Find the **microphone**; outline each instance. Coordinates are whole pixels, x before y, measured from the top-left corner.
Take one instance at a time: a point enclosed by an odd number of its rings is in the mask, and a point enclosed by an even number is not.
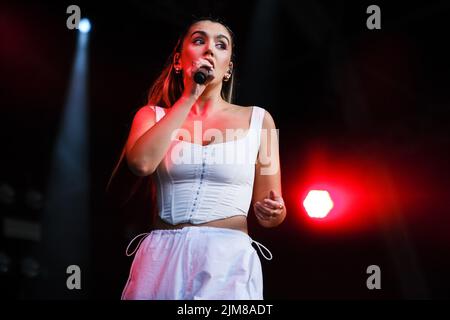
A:
[[[196,71],[193,78],[196,83],[201,85],[205,83],[207,79],[209,71],[206,67],[202,67],[197,70],[199,71]]]

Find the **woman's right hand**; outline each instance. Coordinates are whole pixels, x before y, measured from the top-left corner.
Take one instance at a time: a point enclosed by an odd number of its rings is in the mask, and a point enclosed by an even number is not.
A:
[[[214,71],[212,64],[208,61],[202,58],[201,58],[196,61],[193,61],[191,67],[184,71],[183,75],[184,87],[183,96],[189,98],[194,98],[196,99],[201,96],[201,95],[206,88],[209,83],[213,80],[215,76]],[[195,82],[194,77],[195,73],[201,68],[205,68],[208,72],[207,81],[203,84],[199,84]]]

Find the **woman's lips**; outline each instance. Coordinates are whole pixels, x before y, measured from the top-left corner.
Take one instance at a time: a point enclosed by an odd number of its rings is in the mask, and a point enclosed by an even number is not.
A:
[[[214,68],[214,62],[210,59],[206,58],[204,59],[210,63],[212,68]]]

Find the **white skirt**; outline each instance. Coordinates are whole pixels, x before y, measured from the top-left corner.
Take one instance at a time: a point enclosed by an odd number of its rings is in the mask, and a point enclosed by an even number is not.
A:
[[[185,227],[181,229],[161,230],[155,230],[150,233],[141,234],[131,241],[129,246],[139,236],[145,236],[138,245],[136,255],[133,261],[127,283],[122,294],[122,300],[145,300],[149,299],[164,300],[191,300],[196,299],[219,300],[263,300],[263,281],[261,264],[257,253],[251,244],[255,242],[266,259],[271,259],[271,252],[259,243],[253,240],[244,232],[225,228],[207,227]],[[267,258],[261,250],[261,246],[270,253],[270,258]]]

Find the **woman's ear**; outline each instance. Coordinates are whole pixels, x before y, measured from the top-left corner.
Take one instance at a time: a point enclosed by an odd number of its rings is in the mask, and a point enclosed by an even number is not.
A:
[[[179,69],[181,68],[180,53],[178,52],[176,52],[173,59],[173,63],[174,67],[178,68]]]

